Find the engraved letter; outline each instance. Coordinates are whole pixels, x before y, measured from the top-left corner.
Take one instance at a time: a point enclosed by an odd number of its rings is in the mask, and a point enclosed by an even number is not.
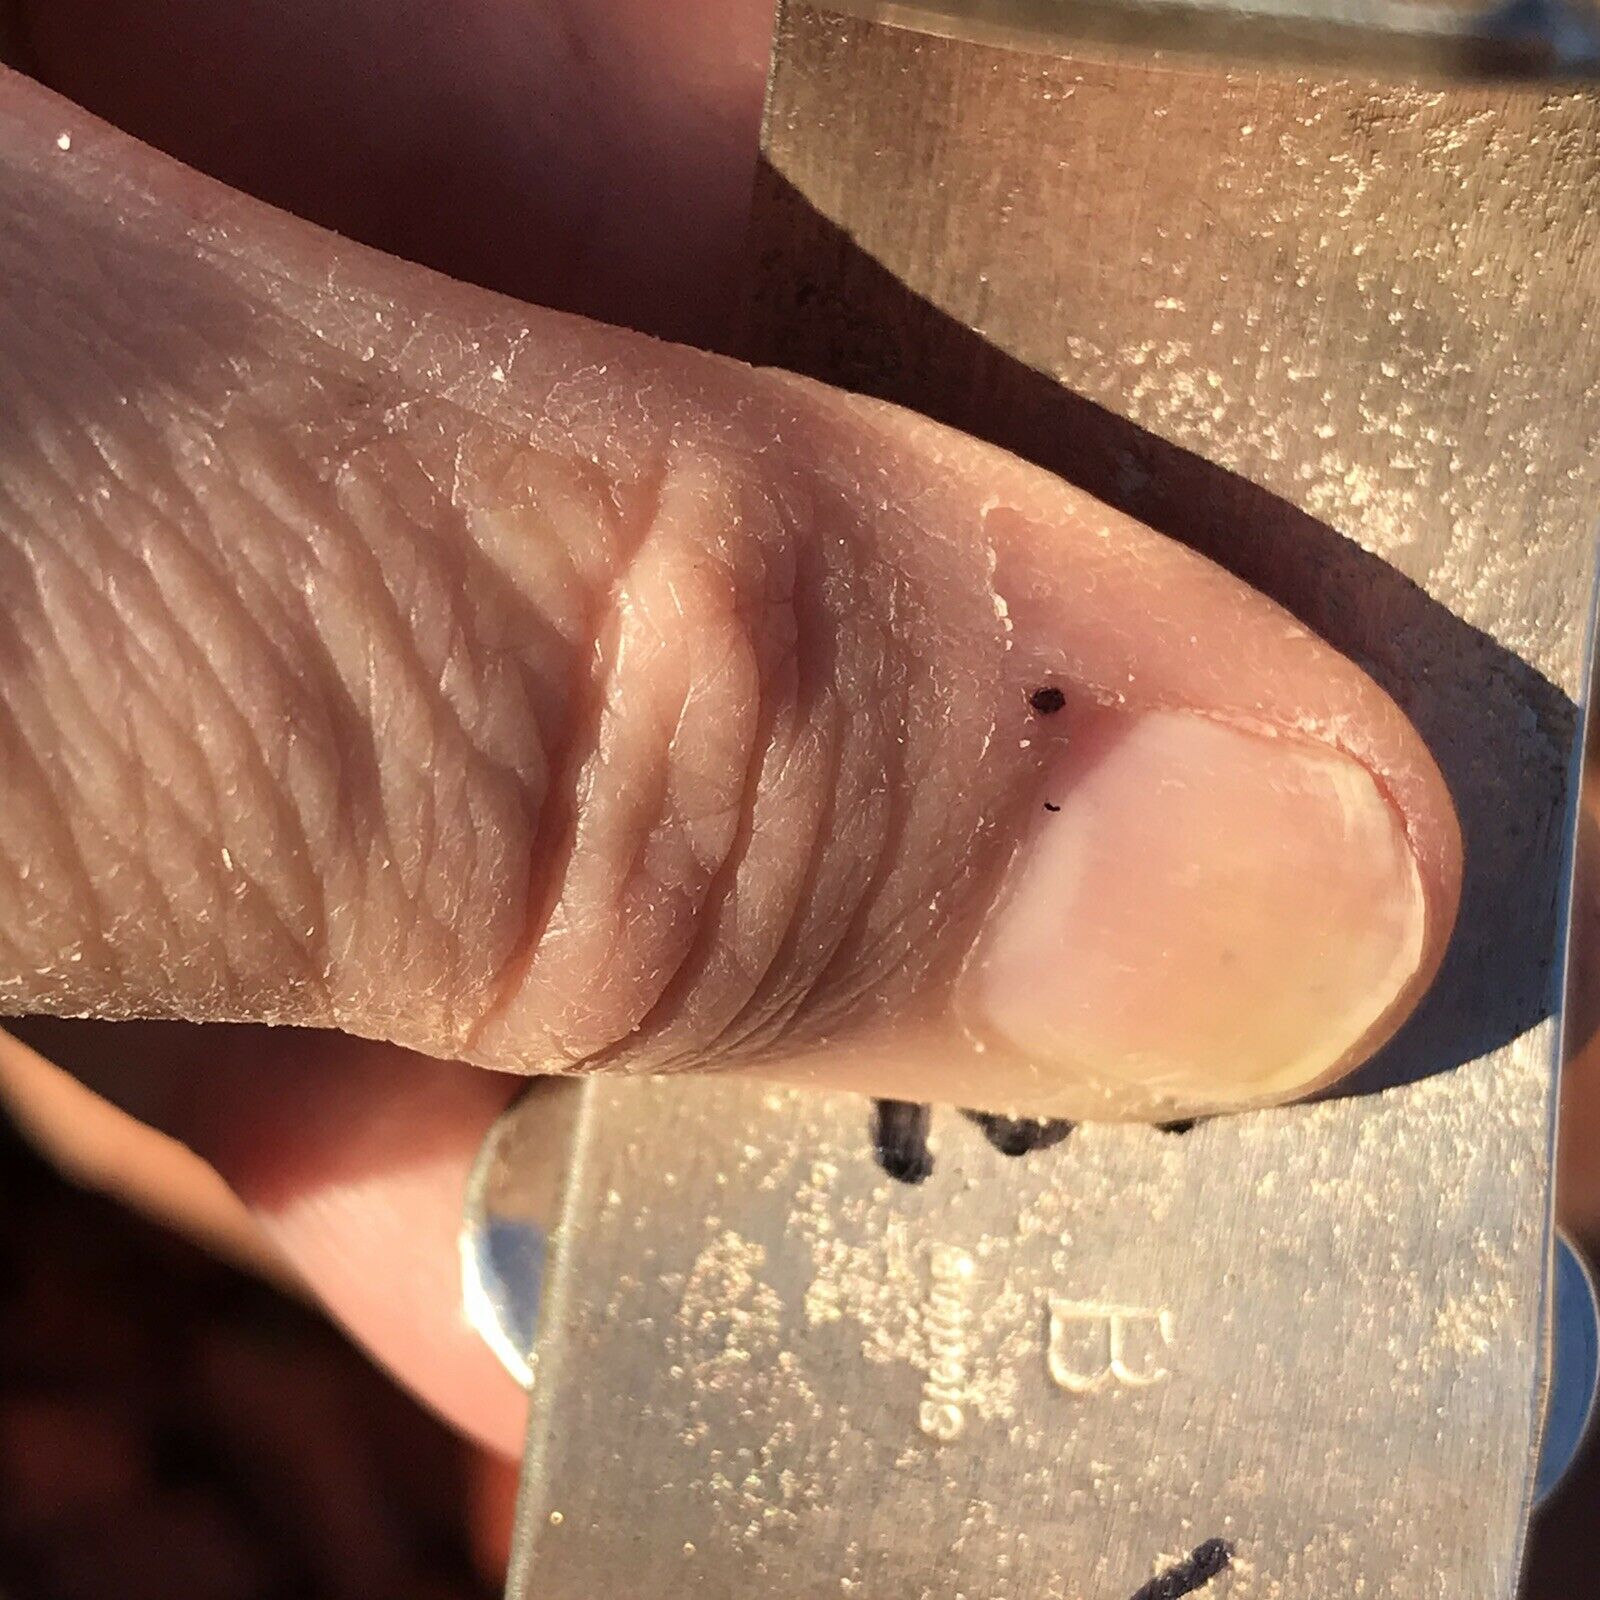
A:
[[[1147,1388],[1171,1375],[1159,1352],[1173,1344],[1174,1320],[1170,1311],[1092,1302],[1078,1302],[1050,1297],[1048,1365],[1052,1381],[1073,1395],[1094,1393],[1110,1383],[1129,1388]],[[1147,1350],[1147,1360],[1130,1359],[1130,1345]]]
[[[975,1266],[970,1256],[957,1249],[944,1246],[935,1248],[931,1260],[932,1287],[924,1319],[931,1362],[922,1392],[918,1418],[922,1431],[939,1442],[948,1443],[960,1436],[965,1426],[965,1393],[968,1371],[968,1295]]]

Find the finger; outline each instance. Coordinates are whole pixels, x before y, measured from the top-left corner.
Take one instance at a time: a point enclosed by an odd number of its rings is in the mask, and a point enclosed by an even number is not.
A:
[[[40,91],[13,84],[0,143],[0,404],[7,418],[1,488],[0,983],[11,1010],[309,1023],[517,1072],[754,1064],[1060,1116],[1177,1114],[1298,1094],[1349,1065],[1396,1026],[1437,964],[1455,910],[1460,848],[1447,793],[1423,745],[1377,686],[1278,609],[1200,559],[1004,454],[890,408],[475,293],[334,241],[158,161]]]
[[[448,6],[408,5],[401,23],[392,0],[229,0],[20,0],[27,68],[111,122],[228,183],[365,242],[507,293],[698,343],[726,338],[749,195],[772,24],[772,0],[679,0],[667,21],[655,0],[455,0]]]
[[[457,1245],[469,1170],[488,1128],[519,1086],[518,1081],[363,1041],[290,1029],[202,1028],[179,1024],[99,1025],[36,1020],[21,1026],[31,1046],[73,1074],[71,1099],[33,1050],[0,1034],[0,1094],[66,1170],[142,1207],[259,1271],[290,1272],[367,1351],[450,1423],[504,1454],[519,1451],[526,1399],[464,1317]],[[103,1123],[116,1124],[116,1140],[93,1138]]]

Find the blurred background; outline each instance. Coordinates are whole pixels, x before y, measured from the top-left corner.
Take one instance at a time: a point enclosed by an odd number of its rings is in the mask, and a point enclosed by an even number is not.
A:
[[[111,1110],[19,1046],[1,1053],[0,1092],[19,1115],[0,1114],[0,1596],[7,1600],[364,1600],[474,1600],[497,1593],[507,1541],[513,1466],[466,1445],[387,1378],[304,1298],[255,1233],[247,1215],[195,1158]],[[63,1175],[17,1125],[25,1120],[44,1143],[57,1116],[82,1137],[71,1157],[77,1181]],[[90,1186],[108,1178],[97,1162],[111,1142],[137,1155],[118,1172],[115,1198]]]

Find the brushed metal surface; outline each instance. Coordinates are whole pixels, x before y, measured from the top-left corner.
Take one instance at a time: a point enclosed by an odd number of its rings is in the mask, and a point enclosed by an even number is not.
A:
[[[1135,1127],[1085,1127],[1058,1148],[1008,1161],[954,1112],[935,1118],[935,1174],[918,1188],[891,1182],[871,1159],[866,1101],[718,1080],[598,1081],[570,1090],[579,1107],[573,1166],[544,1295],[512,1595],[547,1600],[608,1595],[973,1600],[1124,1600],[1197,1547],[1221,1539],[1232,1556],[1219,1596],[1507,1596],[1513,1592],[1524,1498],[1531,1491],[1543,1217],[1506,1205],[1506,1163],[1526,1157],[1529,1128],[1497,1114],[1495,1085],[1476,1074],[1466,1088],[1443,1077],[1407,1090],[1406,1116],[1354,1117],[1339,1103],[1210,1123],[1181,1138]]]
[[[756,209],[759,282],[751,344],[761,357],[910,404],[1018,450],[1233,568],[1365,664],[1404,704],[1438,755],[1464,819],[1469,870],[1461,929],[1432,999],[1345,1099],[1207,1124],[1183,1139],[1134,1128],[1085,1128],[1058,1148],[1008,1163],[951,1112],[935,1116],[936,1174],[920,1189],[890,1183],[870,1160],[865,1103],[735,1082],[589,1083],[572,1089],[566,1184],[543,1306],[512,1596],[610,1595],[1122,1600],[1215,1539],[1232,1554],[1203,1590],[1232,1600],[1360,1595],[1506,1600],[1514,1591],[1536,1454],[1546,1361],[1555,987],[1567,804],[1597,486],[1600,116],[1590,94],[1459,88],[1446,92],[1242,72],[1171,72],[974,43],[790,4],[781,16]]]

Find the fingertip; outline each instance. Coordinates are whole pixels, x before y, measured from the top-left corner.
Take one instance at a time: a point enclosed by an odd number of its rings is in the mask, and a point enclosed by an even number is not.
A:
[[[1461,833],[1447,785],[1426,743],[1392,698],[1366,673],[1279,606],[1207,559],[1006,452],[894,407],[774,374],[778,391],[814,418],[828,451],[877,503],[917,505],[916,540],[982,553],[968,652],[971,662],[1001,660],[991,727],[1010,807],[1009,861],[942,1006],[777,1068],[782,1077],[1035,1115],[1161,1119],[1280,1102],[1319,1089],[1357,1066],[1397,1030],[1438,971],[1455,924],[1463,870]]]

